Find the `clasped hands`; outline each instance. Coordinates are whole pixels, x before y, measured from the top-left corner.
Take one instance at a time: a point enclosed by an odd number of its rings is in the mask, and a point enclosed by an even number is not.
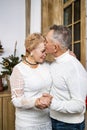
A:
[[[49,107],[51,103],[53,97],[49,94],[45,93],[41,96],[43,97],[38,98],[35,103],[35,107],[39,108],[40,109],[44,109]]]

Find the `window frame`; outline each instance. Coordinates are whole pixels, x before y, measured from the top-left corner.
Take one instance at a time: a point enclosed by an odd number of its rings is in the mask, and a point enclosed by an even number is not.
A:
[[[81,1],[81,7],[80,14],[81,12],[80,20],[76,21],[79,22],[80,22],[80,31],[81,29],[80,36],[80,60],[84,67],[86,66],[86,13],[85,0],[81,0],[80,3]],[[64,9],[71,5],[72,3],[72,24],[71,25],[75,23],[73,20],[74,18],[74,4],[75,0],[69,0],[65,3],[63,3],[63,19],[64,17]],[[74,36],[72,32],[72,51],[74,51],[73,46],[74,48],[74,44],[78,43],[79,41],[74,42]],[[73,25],[72,31],[74,31],[74,27]]]

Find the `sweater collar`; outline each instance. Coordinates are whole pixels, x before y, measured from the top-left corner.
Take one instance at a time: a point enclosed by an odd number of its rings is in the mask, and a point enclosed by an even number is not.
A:
[[[67,51],[61,55],[55,58],[55,61],[59,63],[60,62],[66,61],[64,60],[67,59],[68,53],[69,55],[69,50]]]

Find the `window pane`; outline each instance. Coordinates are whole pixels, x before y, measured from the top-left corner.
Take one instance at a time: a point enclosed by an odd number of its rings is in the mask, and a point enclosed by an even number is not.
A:
[[[80,0],[76,0],[74,4],[74,21],[76,21],[80,19]]]
[[[67,27],[71,30],[72,33],[72,26]]]
[[[64,25],[68,25],[72,23],[72,6],[71,5],[65,9],[64,10]]]
[[[80,43],[76,43],[75,45],[74,43],[74,53],[75,53],[78,60],[80,60]]]
[[[69,0],[64,0],[64,4],[65,3]]]
[[[74,41],[76,41],[80,40],[80,23],[78,23],[74,25]]]
[[[72,43],[69,48],[72,52]]]
[[[72,26],[67,27],[71,30],[71,34],[72,32]],[[71,51],[72,49],[72,42],[69,48]]]

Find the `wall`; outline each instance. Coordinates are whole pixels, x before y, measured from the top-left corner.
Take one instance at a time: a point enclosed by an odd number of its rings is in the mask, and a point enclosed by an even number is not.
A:
[[[2,59],[2,57],[6,57],[10,55],[11,54],[13,54],[14,50],[15,43],[17,40],[17,55],[19,56],[24,53],[25,49],[24,51],[24,47],[25,31],[25,0],[0,0],[0,39],[4,49],[4,53],[1,55],[0,56],[0,63]],[[1,70],[1,65],[0,67],[0,72]]]
[[[31,9],[30,14],[31,12],[30,17],[30,33],[37,32],[41,32],[41,0],[31,0]]]

